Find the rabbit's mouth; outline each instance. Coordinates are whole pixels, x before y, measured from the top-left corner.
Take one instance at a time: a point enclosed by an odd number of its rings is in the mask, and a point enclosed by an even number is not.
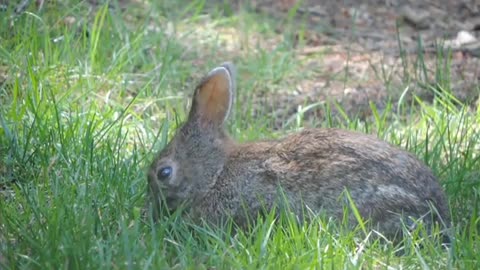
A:
[[[165,201],[166,205],[170,212],[171,211],[176,211],[182,203],[182,200],[180,198],[171,196],[167,196],[165,199]]]
[[[173,212],[179,209],[179,208],[182,209],[186,207],[187,207],[189,201],[177,196],[165,196],[164,201],[168,210],[172,212]]]
[[[167,206],[170,210],[175,210],[173,209],[171,208],[176,208],[177,203],[178,199],[174,197],[169,197],[168,195],[165,199],[165,202]]]

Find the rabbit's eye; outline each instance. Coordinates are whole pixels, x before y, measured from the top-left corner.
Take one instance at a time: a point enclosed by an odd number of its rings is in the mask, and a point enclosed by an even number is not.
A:
[[[172,168],[171,166],[167,166],[162,168],[158,171],[157,176],[160,179],[165,179],[171,176],[172,172]]]

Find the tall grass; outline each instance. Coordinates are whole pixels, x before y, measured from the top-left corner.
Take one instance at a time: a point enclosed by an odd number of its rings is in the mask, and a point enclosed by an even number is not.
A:
[[[257,38],[256,31],[263,31],[266,36],[274,36],[272,22],[247,10],[224,17],[221,6],[214,8],[211,16],[205,15],[206,1],[193,1],[186,5],[165,1],[151,4],[149,11],[135,9],[135,14],[123,13],[101,6],[89,14],[87,4],[64,1],[55,5],[48,5],[41,13],[33,9],[15,16],[10,10],[0,16],[0,69],[8,78],[0,84],[0,264],[5,269],[275,269],[337,268],[358,269],[427,268],[436,269],[475,269],[479,267],[479,171],[479,113],[456,101],[449,91],[439,90],[449,88],[448,61],[440,67],[433,81],[425,81],[425,86],[438,93],[432,104],[416,98],[412,109],[395,112],[393,103],[381,111],[372,105],[373,118],[366,121],[331,115],[327,105],[327,119],[318,119],[317,126],[336,126],[373,133],[414,153],[431,167],[447,191],[455,224],[453,244],[450,248],[442,248],[439,241],[423,239],[420,232],[407,236],[400,245],[373,240],[372,233],[348,229],[324,217],[309,223],[299,224],[289,215],[266,215],[251,230],[233,232],[231,227],[214,228],[199,224],[190,224],[178,215],[165,215],[157,225],[142,217],[146,185],[146,169],[155,152],[162,148],[186,114],[188,97],[198,79],[215,64],[234,58],[240,71],[238,100],[247,101],[261,88],[273,92],[289,85],[286,78],[302,78],[303,73],[294,73],[301,64],[287,43],[281,44],[273,51],[267,51],[260,46],[232,54],[222,53],[222,39],[216,38],[214,30],[239,27],[238,32],[247,33],[245,40]],[[252,115],[258,103],[236,104],[235,115],[228,127],[239,140],[277,137],[290,130],[273,133],[267,110],[261,115]],[[196,30],[211,25],[209,42],[195,41]],[[302,128],[304,115],[300,111],[288,128]],[[62,23],[69,15],[78,21],[72,25]]]

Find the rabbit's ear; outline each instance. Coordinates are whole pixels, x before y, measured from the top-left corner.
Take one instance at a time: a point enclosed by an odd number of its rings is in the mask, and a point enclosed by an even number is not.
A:
[[[233,102],[235,87],[235,70],[233,64],[229,63],[225,63],[220,66],[210,71],[197,87],[194,94],[191,111],[189,117],[189,121],[193,121],[198,120],[202,127],[207,127],[209,126],[218,127],[222,125],[228,117]]]

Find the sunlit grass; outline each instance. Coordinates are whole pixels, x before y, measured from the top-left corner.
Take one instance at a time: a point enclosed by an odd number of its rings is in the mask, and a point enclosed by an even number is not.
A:
[[[287,130],[274,130],[270,112],[252,99],[257,92],[273,93],[293,87],[295,81],[310,75],[295,54],[288,35],[280,37],[275,33],[273,22],[246,9],[235,15],[222,6],[207,7],[206,1],[180,1],[183,5],[173,1],[162,1],[150,4],[148,10],[134,9],[133,19],[102,6],[88,14],[87,4],[64,1],[59,6],[49,5],[39,14],[33,9],[14,18],[13,25],[10,15],[0,16],[0,72],[5,71],[8,79],[0,84],[0,264],[7,269],[232,269],[308,269],[312,268],[383,269],[397,268],[478,269],[480,255],[479,216],[480,154],[479,139],[480,109],[472,110],[454,99],[449,92],[448,68],[441,65],[433,81],[423,83],[437,95],[432,104],[417,98],[412,104],[389,104],[381,111],[372,104],[373,117],[364,121],[343,113],[331,115],[332,104],[306,104],[286,124]],[[373,232],[364,232],[361,227],[353,231],[324,217],[308,223],[298,223],[290,215],[267,215],[248,231],[234,231],[231,227],[213,228],[199,224],[190,224],[177,215],[165,216],[157,225],[142,217],[146,185],[146,169],[154,154],[163,146],[187,113],[189,99],[196,83],[207,71],[225,60],[233,60],[238,66],[238,89],[235,111],[228,127],[235,138],[241,141],[277,137],[302,128],[305,123],[304,112],[311,109],[324,109],[327,117],[313,122],[318,127],[335,126],[375,134],[414,153],[431,167],[446,189],[450,201],[455,228],[452,248],[443,248],[438,240],[422,239],[421,228],[404,239],[400,245],[378,241]],[[81,23],[68,25],[61,23],[66,16],[74,16]],[[406,107],[399,111],[395,106]]]

